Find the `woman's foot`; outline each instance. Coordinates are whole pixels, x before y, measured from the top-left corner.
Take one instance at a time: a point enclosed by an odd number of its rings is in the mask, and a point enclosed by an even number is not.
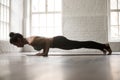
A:
[[[104,48],[102,51],[105,56],[107,52]]]
[[[110,55],[112,54],[112,51],[108,42],[106,45],[105,43],[106,49],[109,53],[107,54]]]

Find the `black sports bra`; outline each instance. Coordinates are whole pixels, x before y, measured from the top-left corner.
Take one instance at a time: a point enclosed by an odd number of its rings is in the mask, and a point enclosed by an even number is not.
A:
[[[33,47],[35,50],[39,50],[44,49],[40,46],[34,46]]]

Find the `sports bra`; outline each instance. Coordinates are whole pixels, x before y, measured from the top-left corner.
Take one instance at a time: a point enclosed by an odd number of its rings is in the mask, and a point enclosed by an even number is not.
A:
[[[34,46],[33,47],[35,50],[39,50],[44,49],[40,46]]]
[[[51,43],[52,45],[52,38],[48,38],[40,37],[36,37],[33,41],[31,45],[32,45],[32,47],[36,50],[40,50],[44,48],[45,47],[45,43],[47,39],[48,40],[50,45]]]
[[[39,50],[43,49],[44,45],[44,38],[38,37],[36,37],[33,42],[32,45],[32,46],[35,50]]]

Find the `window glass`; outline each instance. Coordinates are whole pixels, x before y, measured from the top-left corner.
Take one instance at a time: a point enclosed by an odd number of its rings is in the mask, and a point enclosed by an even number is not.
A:
[[[110,0],[110,8],[113,9],[117,9],[117,0]]]
[[[48,2],[47,6],[48,4],[47,10],[48,8],[48,12],[54,11],[54,7],[55,3],[54,5],[54,0],[47,0]]]
[[[0,40],[6,40],[10,37],[8,36],[9,34],[9,28],[10,26],[9,19],[10,15],[9,17],[10,13],[10,7],[9,3],[10,5],[10,0],[0,0]]]
[[[55,0],[55,11],[62,11],[62,0]]]
[[[116,12],[111,12],[111,25],[118,25],[118,13]]]
[[[35,34],[37,35],[51,37],[57,35],[61,35],[62,31],[62,13],[61,15],[62,11],[61,6],[62,5],[61,0],[32,0],[32,5],[31,20],[32,18],[31,23],[32,21],[31,29],[31,33],[32,31],[31,35],[35,35]]]

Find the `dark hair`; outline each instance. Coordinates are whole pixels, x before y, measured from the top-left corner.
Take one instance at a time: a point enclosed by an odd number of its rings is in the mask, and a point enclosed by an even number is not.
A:
[[[10,41],[11,45],[13,43],[18,42],[18,39],[23,39],[23,36],[22,35],[18,33],[11,32],[9,33]]]

